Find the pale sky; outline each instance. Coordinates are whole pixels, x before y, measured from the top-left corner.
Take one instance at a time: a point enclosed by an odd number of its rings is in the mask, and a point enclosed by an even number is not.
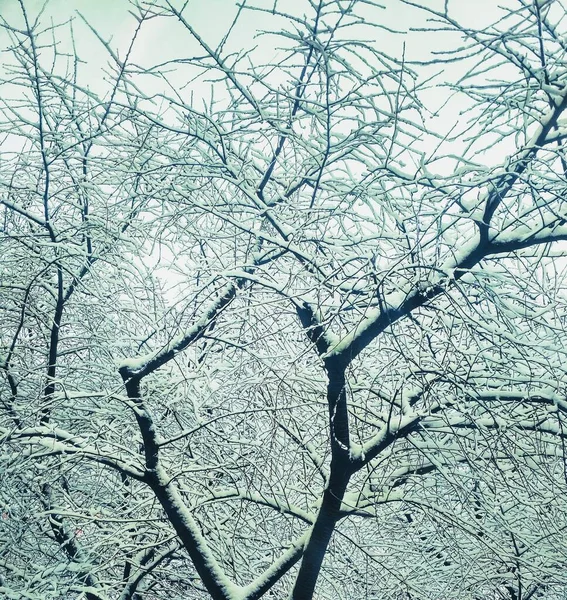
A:
[[[129,12],[131,6],[129,0],[49,0],[42,22],[48,24],[50,18],[59,23],[75,17],[74,30],[79,57],[87,63],[82,66],[83,84],[103,95],[108,88],[103,82],[105,69],[109,57],[96,37],[77,16],[78,10],[100,34],[123,58],[137,23]],[[145,23],[132,58],[134,63],[149,67],[167,60],[204,54],[198,45],[176,20],[159,18]],[[198,33],[214,48],[228,29],[237,11],[238,0],[188,0],[185,16]],[[395,35],[376,28],[372,33],[379,48],[394,57],[401,57],[405,43],[406,58],[426,59],[431,51],[461,43],[458,36],[449,37],[412,31],[404,35]],[[271,17],[258,12],[247,11],[225,46],[224,51],[237,51],[263,43],[261,60],[265,61],[276,54],[273,38],[254,39],[258,29],[278,27]],[[422,27],[426,24],[424,14],[404,5],[398,0],[382,0],[385,10],[367,7],[362,2],[356,10],[364,11],[368,21],[406,32],[411,27]],[[452,0],[449,5],[454,17],[473,27],[480,27],[493,21],[497,13],[498,2],[494,0]],[[0,0],[0,15],[17,26],[21,20],[19,0]],[[306,0],[277,0],[278,9],[297,13],[313,11]],[[460,106],[449,106],[445,108],[437,126],[450,128],[459,117]],[[187,67],[175,68],[170,76],[173,86],[180,89],[188,79]],[[432,109],[437,109],[446,100],[447,90],[434,90],[427,95]],[[42,0],[23,0],[31,18],[35,17],[43,5]],[[70,50],[68,28],[60,30],[58,39],[61,50]],[[444,67],[446,76],[461,72],[462,65],[457,64]],[[248,4],[272,7],[275,0],[247,0]],[[444,0],[422,0],[425,5],[441,9]],[[501,0],[506,4],[511,5],[513,0]],[[175,0],[176,7],[182,5],[181,0]]]
[[[82,13],[89,22],[123,58],[137,23],[128,12],[130,8],[129,0],[49,0],[43,20],[47,26],[50,17],[57,23],[77,16],[77,11]],[[154,65],[170,59],[204,54],[197,44],[175,19],[160,19],[146,23],[135,49],[133,61],[144,66]],[[190,0],[184,16],[213,49],[228,29],[237,11],[237,0]],[[451,38],[412,31],[403,36],[376,29],[375,34],[376,43],[380,49],[397,58],[401,57],[405,42],[406,57],[426,59],[431,51],[452,43],[459,43],[458,35]],[[110,87],[104,83],[104,70],[109,58],[102,45],[80,19],[76,18],[74,28],[79,57],[87,63],[82,66],[83,80],[95,91],[103,95]],[[235,51],[263,43],[261,60],[266,61],[277,52],[274,47],[265,46],[267,38],[253,39],[257,30],[276,26],[270,16],[248,11],[232,35],[225,49]],[[405,6],[398,0],[382,0],[387,10],[370,9],[361,3],[360,9],[367,12],[368,20],[402,31],[425,25],[425,15]],[[455,8],[454,17],[472,27],[481,27],[495,20],[497,4],[496,0],[452,0],[450,6]],[[464,123],[467,117],[458,115],[463,106],[457,102],[444,108],[440,117],[428,125],[444,133],[456,122]],[[0,0],[0,15],[17,26],[21,20],[18,0]],[[295,12],[311,12],[307,0],[277,0],[280,10],[286,10],[286,4],[291,6]],[[446,89],[433,91],[427,98],[433,108],[438,108],[445,100],[448,93]],[[24,0],[30,17],[34,18],[44,3],[39,0]],[[487,152],[486,159],[497,166],[504,158],[501,146],[494,150],[491,157]],[[69,50],[68,30],[62,29],[60,38],[61,50]],[[171,82],[180,87],[188,80],[186,75],[171,74]],[[447,161],[443,164],[435,163],[434,167],[439,173],[453,169],[453,161]],[[456,156],[462,151],[463,143],[458,140],[451,144],[451,150]],[[444,67],[447,74],[461,72],[462,64]],[[433,145],[425,143],[421,147],[424,152],[434,152],[438,142],[433,140]],[[272,7],[274,0],[247,0],[251,3]],[[443,0],[423,0],[426,5],[441,8]],[[509,6],[513,0],[501,0]]]
[[[130,6],[129,0],[48,0],[45,13],[59,22],[74,16],[80,11],[105,38],[112,37],[114,47],[125,49],[135,26],[135,20],[128,13]],[[185,14],[193,26],[211,45],[215,46],[229,26],[236,13],[239,0],[189,0]],[[188,35],[171,35],[166,20],[160,20],[145,28],[144,47],[140,52],[154,58],[182,50],[188,41]],[[369,19],[402,31],[414,26],[424,26],[423,15],[402,4],[397,0],[382,0],[386,10],[367,9],[361,4],[357,11],[366,10]],[[499,3],[494,0],[453,0],[450,4],[453,16],[473,27],[479,27],[491,21],[495,14],[495,8]],[[414,31],[410,35],[392,37],[382,31],[376,40],[389,52],[396,51],[400,54],[405,41],[407,54],[423,55],[426,36]],[[250,45],[255,30],[269,26],[271,20],[257,12],[248,11],[232,38],[233,48]],[[294,13],[307,12],[311,12],[307,0],[277,0],[278,8],[286,10],[286,4]],[[10,21],[19,13],[19,0],[0,0],[0,14]],[[82,46],[88,47],[93,54],[98,54],[93,36],[81,25],[78,29]],[[42,0],[24,0],[30,15],[35,16],[44,3]],[[247,3],[269,7],[273,6],[274,0],[257,0]],[[424,5],[441,8],[442,0],[424,0]],[[176,6],[183,4],[178,0]]]

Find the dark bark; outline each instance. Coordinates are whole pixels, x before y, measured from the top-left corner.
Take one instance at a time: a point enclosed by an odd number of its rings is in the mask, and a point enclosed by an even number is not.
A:
[[[49,521],[53,534],[55,540],[70,560],[80,565],[83,561],[83,557],[81,549],[74,536],[66,530],[62,517],[53,511],[51,503],[51,488],[49,484],[44,484],[41,489],[42,497],[42,502],[47,510],[51,513],[49,517]],[[96,578],[87,570],[78,570],[78,574],[84,584],[92,588],[97,588],[99,584]],[[86,600],[103,600],[102,596],[92,590],[85,593]]]
[[[163,481],[157,473],[159,466],[159,447],[153,422],[151,417],[144,407],[141,396],[140,381],[142,376],[136,375],[131,377],[127,369],[121,368],[120,373],[123,379],[128,397],[137,405],[136,418],[143,441],[146,467],[145,481],[151,488],[188,553],[199,576],[213,600],[226,600],[229,595],[218,576],[220,569],[210,554],[204,546],[204,540],[199,538],[196,525],[188,513],[180,509],[175,497],[176,492],[168,481]]]
[[[341,516],[340,509],[345,492],[350,478],[351,472],[347,456],[331,465],[331,474],[328,485],[324,493],[320,509],[309,540],[306,547],[293,591],[293,600],[312,600],[316,584],[327,549],[337,522]]]
[[[325,362],[329,379],[327,394],[329,409],[329,421],[330,443],[332,455],[329,480],[323,496],[318,516],[312,528],[311,535],[307,543],[293,592],[293,600],[311,600],[313,595],[322,564],[337,522],[341,517],[341,506],[348,483],[353,471],[353,465],[349,455],[350,436],[349,431],[345,370],[348,363],[341,357],[335,357]]]
[[[192,528],[186,521],[187,515],[180,512],[172,496],[169,486],[159,484],[149,476],[148,481],[167,516],[170,523],[175,530],[188,553],[198,574],[207,590],[213,600],[225,600],[230,596],[215,574],[215,569],[211,563],[211,559],[201,546],[203,541],[196,538]]]

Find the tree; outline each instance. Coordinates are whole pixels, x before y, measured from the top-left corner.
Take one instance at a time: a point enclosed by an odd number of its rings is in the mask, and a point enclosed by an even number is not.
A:
[[[458,3],[395,2],[385,10],[371,0],[243,4],[219,44],[198,33],[188,6],[168,0],[131,4],[134,32],[127,48],[119,51],[84,20],[55,20],[21,0],[18,15],[3,23],[11,63],[4,66],[0,176],[2,213],[0,276],[2,291],[1,351],[2,532],[0,592],[11,598],[153,599],[174,598],[256,599],[261,597],[326,598],[559,598],[565,596],[565,458],[564,275],[567,75],[563,1],[511,1],[480,16],[477,25],[459,21]],[[97,39],[109,60],[103,83],[86,70],[77,46],[87,33]],[[143,53],[138,48],[165,31],[184,54]],[[395,28],[401,10],[425,44],[405,46]],[[257,23],[258,40],[240,49],[251,22]]]

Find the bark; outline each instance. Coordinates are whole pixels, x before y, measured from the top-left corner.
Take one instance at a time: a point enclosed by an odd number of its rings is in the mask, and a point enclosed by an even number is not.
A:
[[[325,365],[328,376],[327,396],[329,411],[329,424],[330,444],[332,455],[329,480],[323,496],[319,512],[315,522],[312,527],[311,534],[306,546],[299,571],[292,594],[293,600],[310,600],[313,596],[316,584],[327,549],[337,522],[341,515],[340,510],[347,486],[354,469],[354,465],[349,456],[350,439],[346,390],[346,377],[345,372],[349,361],[340,355],[326,360]]]
[[[313,595],[322,564],[336,524],[340,517],[340,508],[351,474],[349,466],[348,455],[331,463],[331,474],[328,485],[324,493],[320,509],[305,550],[292,595],[293,600],[311,600]]]

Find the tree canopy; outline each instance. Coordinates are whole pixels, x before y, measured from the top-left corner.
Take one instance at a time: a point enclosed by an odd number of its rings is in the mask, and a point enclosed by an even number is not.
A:
[[[80,13],[21,0],[1,19],[0,190],[0,596],[21,600],[301,599],[449,600],[564,598],[567,591],[567,403],[566,328],[567,180],[567,6],[563,0],[506,0],[467,12],[460,1],[256,0],[218,5],[230,12],[229,24],[216,40],[191,4],[170,0],[130,1],[127,44],[118,44]],[[219,19],[211,2],[206,19]]]

